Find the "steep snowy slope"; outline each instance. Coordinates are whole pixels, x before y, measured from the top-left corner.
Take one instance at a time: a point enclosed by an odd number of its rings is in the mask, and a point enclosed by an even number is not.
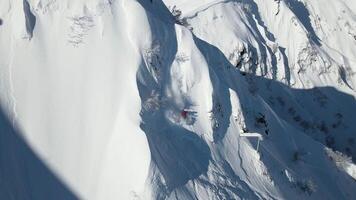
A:
[[[142,190],[148,173],[150,158],[150,153],[145,135],[139,127],[140,98],[136,87],[136,74],[140,61],[140,55],[130,42],[130,33],[139,31],[141,21],[145,20],[143,14],[126,9],[125,2],[118,1],[114,4],[106,1],[25,1],[1,0],[1,17],[4,22],[0,29],[1,50],[0,57],[2,90],[1,101],[3,106],[30,145],[47,164],[81,197],[87,199],[113,199],[119,197],[127,200],[131,192]]]
[[[356,199],[356,168],[351,159],[356,159],[356,103],[355,99],[356,29],[356,4],[350,0],[323,1],[231,0],[226,1],[208,0],[152,0],[22,0],[0,0],[0,103],[9,120],[0,115],[0,143],[4,153],[0,154],[0,197],[18,199],[71,199],[236,199]],[[44,174],[39,182],[32,178],[38,173]],[[28,154],[29,160],[22,161]]]
[[[355,23],[354,4],[350,1],[334,1],[326,6],[322,2],[314,1],[258,1],[209,1],[208,3],[204,1],[196,7],[189,7],[190,3],[183,1],[176,5],[182,6],[183,16],[188,25],[198,37],[219,48],[233,65],[244,71],[276,80],[294,88],[307,89],[326,86],[330,86],[355,97],[355,75],[356,41],[354,31],[356,27]],[[352,99],[347,106],[345,105],[336,107],[326,105],[330,101],[341,101],[341,99],[315,89],[314,100],[319,102],[321,109],[316,106],[308,106],[303,101],[301,108],[308,108],[289,113],[280,113],[284,115],[291,115],[298,120],[289,120],[293,124],[299,124],[299,127],[313,135],[314,139],[324,143],[331,142],[331,146],[350,155],[356,155],[355,148],[351,146],[355,138],[356,127],[351,123],[355,118],[354,112],[355,104]],[[322,132],[327,136],[316,135],[316,129]],[[304,112],[305,124],[298,114]],[[174,1],[166,1],[170,7],[174,7]],[[351,120],[345,125],[340,125],[343,120]],[[289,107],[284,111],[294,110],[295,108]],[[310,112],[310,107],[313,107],[314,112]],[[223,35],[224,39],[219,38]],[[267,97],[271,99],[276,97]]]

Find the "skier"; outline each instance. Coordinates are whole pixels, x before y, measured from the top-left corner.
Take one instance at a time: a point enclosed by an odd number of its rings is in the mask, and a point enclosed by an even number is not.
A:
[[[181,115],[185,120],[188,116],[188,111],[184,110],[181,111]]]

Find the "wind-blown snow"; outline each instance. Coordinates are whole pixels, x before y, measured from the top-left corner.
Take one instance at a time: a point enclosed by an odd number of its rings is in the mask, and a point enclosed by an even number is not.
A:
[[[356,31],[356,4],[350,0],[337,0],[330,2],[306,0],[194,0],[152,0],[0,0],[0,104],[9,119],[0,119],[4,141],[12,140],[9,134],[19,134],[29,146],[25,155],[31,155],[31,160],[22,165],[18,154],[13,154],[15,159],[7,164],[5,154],[1,154],[0,183],[7,185],[6,191],[0,187],[0,194],[7,197],[18,191],[27,191],[33,180],[23,178],[24,184],[15,184],[4,173],[19,175],[44,171],[46,175],[39,184],[53,192],[42,193],[39,189],[34,191],[35,195],[24,193],[21,198],[54,198],[53,193],[61,190],[66,198],[94,199],[315,199],[356,199],[355,165],[351,162],[356,159],[356,103],[355,99]],[[26,165],[38,166],[39,159],[45,164],[32,171],[26,171]]]

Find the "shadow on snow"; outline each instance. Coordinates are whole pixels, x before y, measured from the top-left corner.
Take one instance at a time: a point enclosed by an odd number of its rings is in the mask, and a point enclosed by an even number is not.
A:
[[[0,108],[0,199],[34,199],[43,200],[52,199],[56,200],[69,199],[78,199],[67,186],[62,183],[59,179],[41,160],[26,143],[19,133],[15,129]]]

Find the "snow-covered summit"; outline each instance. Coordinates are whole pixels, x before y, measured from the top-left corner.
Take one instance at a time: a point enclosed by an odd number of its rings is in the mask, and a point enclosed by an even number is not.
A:
[[[186,200],[259,199],[356,199],[356,165],[352,163],[356,158],[356,91],[356,4],[351,0],[193,0],[0,0],[0,103],[2,110],[0,114],[0,199],[169,199]]]

